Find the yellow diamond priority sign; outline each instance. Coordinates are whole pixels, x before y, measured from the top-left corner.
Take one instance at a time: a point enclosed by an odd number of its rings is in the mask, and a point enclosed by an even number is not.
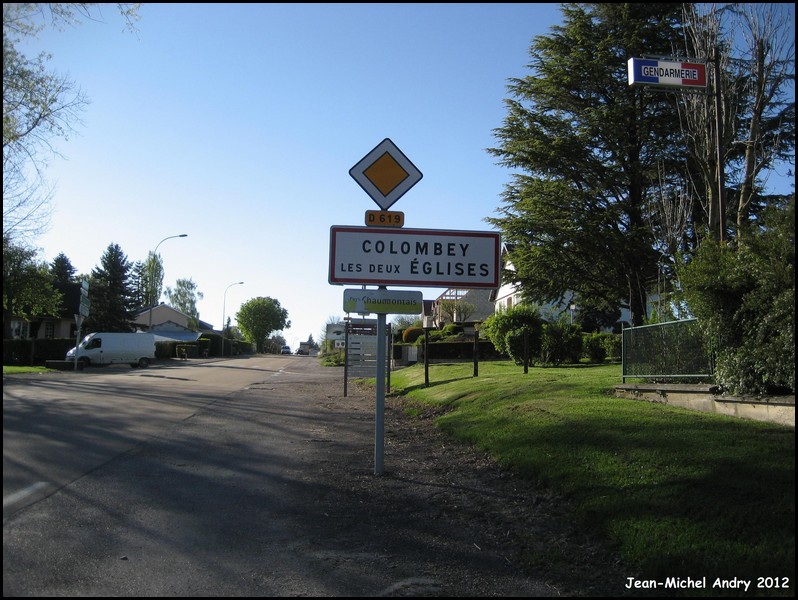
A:
[[[390,139],[386,138],[354,166],[350,169],[349,173],[364,190],[383,210],[387,210],[393,204],[422,178],[422,174],[404,154],[395,145]]]

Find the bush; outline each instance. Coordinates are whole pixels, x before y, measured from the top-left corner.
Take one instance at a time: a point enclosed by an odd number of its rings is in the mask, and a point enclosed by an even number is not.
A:
[[[541,329],[531,330],[530,328],[520,327],[506,332],[504,343],[505,353],[509,355],[514,361],[518,365],[524,364],[525,354],[528,364],[535,364],[539,360],[541,345]]]
[[[443,331],[435,329],[427,332],[429,342],[440,342],[446,337]],[[418,338],[418,343],[423,343],[423,336]]]
[[[343,350],[334,350],[334,351],[323,354],[321,358],[321,365],[327,367],[339,367],[344,366],[345,362],[345,354]]]
[[[744,231],[736,246],[705,240],[689,263],[680,271],[683,295],[691,311],[700,321],[706,346],[715,354],[716,382],[734,394],[766,394],[788,390],[795,391],[795,244],[794,194],[784,207],[773,207],[761,217],[758,230]]]
[[[424,330],[422,327],[413,326],[406,328],[402,335],[402,341],[406,343],[414,343],[424,334]]]
[[[456,336],[462,334],[465,329],[460,325],[450,323],[444,326],[441,331],[444,338],[445,337]]]
[[[441,360],[456,359],[460,360],[469,359],[473,359],[474,346],[473,342],[440,342],[428,345],[429,353],[428,358],[432,360]],[[479,343],[478,355],[484,358],[490,355],[493,348],[491,343],[487,340]]]
[[[585,334],[583,337],[583,356],[591,362],[604,362],[607,355],[607,350],[604,337],[608,334],[596,333],[591,334]]]
[[[524,332],[526,331],[528,336],[528,353],[530,361],[539,356],[542,328],[542,320],[536,307],[526,304],[521,304],[506,310],[500,310],[487,318],[484,322],[480,330],[493,344],[497,351],[512,358],[518,364],[523,363]]]
[[[26,339],[15,339],[3,340],[3,364],[17,366],[43,366],[47,360],[64,360],[68,350],[74,347],[76,340],[72,338],[34,339],[28,338]]]
[[[582,357],[592,362],[603,362],[608,358],[616,360],[620,359],[622,344],[622,336],[619,334],[602,332],[598,333],[587,333],[582,335]]]
[[[543,363],[558,365],[564,362],[578,363],[582,353],[582,337],[578,325],[570,324],[563,319],[558,321],[544,324],[541,343],[540,358]]]
[[[622,334],[618,333],[599,334],[603,336],[603,341],[606,351],[607,356],[612,360],[617,360],[621,358],[622,346]]]
[[[163,341],[159,341],[155,343],[155,355],[156,359],[164,359],[171,358],[175,356],[175,347],[178,342]]]
[[[209,351],[209,355],[216,356],[221,355],[222,343],[222,335],[215,333],[203,333],[199,339],[203,351],[206,347]]]

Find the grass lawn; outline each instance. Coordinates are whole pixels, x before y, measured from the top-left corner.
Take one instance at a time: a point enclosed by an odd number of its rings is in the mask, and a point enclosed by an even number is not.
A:
[[[530,367],[528,374],[510,361],[479,363],[479,377],[474,378],[471,363],[435,364],[429,368],[429,387],[424,387],[423,364],[391,372],[391,393],[407,396],[412,406],[445,409],[436,424],[450,435],[490,453],[499,464],[548,487],[567,499],[578,524],[611,541],[640,578],[664,581],[668,577],[707,577],[708,590],[684,590],[684,595],[739,595],[741,591],[711,589],[715,578],[741,578],[754,580],[745,596],[794,596],[795,584],[795,429],[612,396],[612,388],[621,382],[621,365],[550,367]],[[759,577],[788,578],[789,588],[755,588]],[[670,589],[668,595],[679,595],[679,590]]]
[[[39,373],[48,372],[52,370],[44,367],[18,366],[7,366],[3,365],[3,374]]]

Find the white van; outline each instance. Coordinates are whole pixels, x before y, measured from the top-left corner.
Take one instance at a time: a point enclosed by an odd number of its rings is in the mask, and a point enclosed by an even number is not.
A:
[[[146,333],[127,333],[95,332],[89,334],[82,340],[77,348],[77,360],[85,365],[106,365],[120,363],[130,364],[134,368],[139,367],[146,368],[155,357],[155,335]],[[66,355],[66,361],[76,360],[76,348],[71,348]]]

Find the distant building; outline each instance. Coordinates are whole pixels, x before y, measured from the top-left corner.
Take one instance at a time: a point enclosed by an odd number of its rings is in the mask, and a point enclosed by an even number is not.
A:
[[[483,321],[496,310],[492,298],[493,290],[481,288],[477,289],[468,289],[450,288],[432,302],[432,322],[439,328],[452,321],[451,317],[444,308],[447,302],[454,304],[453,322],[464,325],[469,325],[473,323]],[[462,309],[458,306],[462,302]]]
[[[75,315],[79,313],[81,290],[81,283],[74,283],[54,284],[54,288],[62,294],[61,310],[57,316],[34,316],[27,320],[17,317],[11,319],[12,339],[34,339],[75,338],[77,334],[77,325],[75,321]]]
[[[492,291],[492,299],[494,303],[494,311],[505,310],[522,303],[522,294],[515,284],[503,282],[499,289]],[[561,302],[551,302],[540,306],[542,316],[548,320],[553,320],[565,313],[570,313],[571,317],[580,308],[573,292],[567,292]],[[619,303],[620,316],[613,328],[605,328],[606,331],[619,331],[623,328],[631,326],[631,313],[629,307],[623,303]],[[513,270],[513,266],[507,257],[512,245],[504,244],[502,250],[502,261],[504,265],[504,269]],[[659,295],[650,295],[648,299],[647,314],[651,314]]]
[[[160,305],[150,308],[141,309],[135,312],[133,324],[138,331],[147,331],[171,339],[182,341],[195,341],[202,333],[209,332],[215,332],[212,325],[203,321],[199,320],[199,330],[195,330],[190,327],[191,318],[177,309],[162,303]]]

